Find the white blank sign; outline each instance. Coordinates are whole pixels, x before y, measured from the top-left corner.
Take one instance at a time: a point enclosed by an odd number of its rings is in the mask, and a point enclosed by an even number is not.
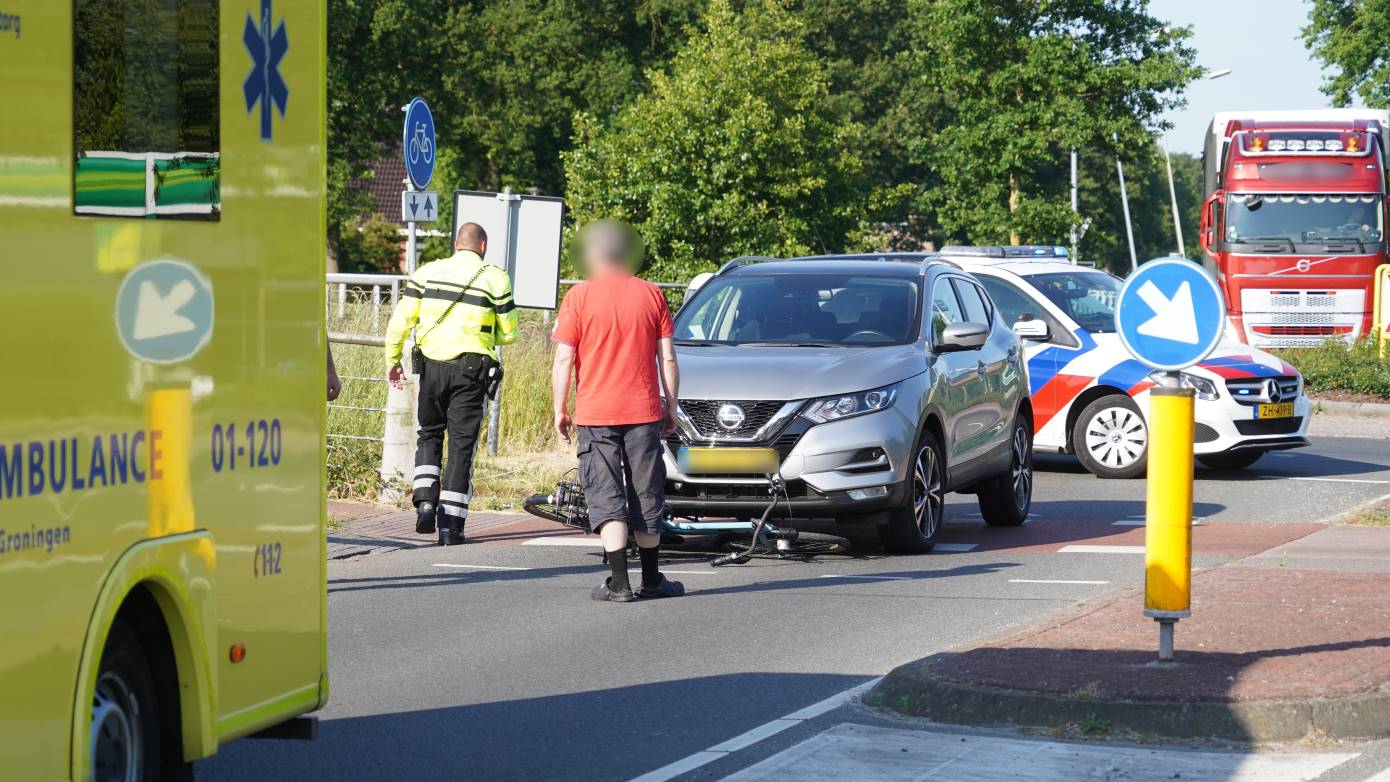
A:
[[[510,200],[500,199],[496,193],[455,190],[454,231],[465,222],[475,222],[483,227],[488,237],[488,252],[484,260],[507,270],[512,280],[516,306],[552,310],[557,307],[564,203],[560,198],[524,195]]]

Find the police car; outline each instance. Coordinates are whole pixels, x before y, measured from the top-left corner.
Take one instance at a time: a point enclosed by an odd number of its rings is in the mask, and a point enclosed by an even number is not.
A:
[[[972,273],[984,285],[1000,312],[1024,341],[1035,417],[1035,450],[1075,454],[1088,471],[1103,478],[1139,477],[1145,469],[1149,434],[1146,422],[1149,389],[1156,385],[1156,375],[1126,352],[1116,332],[1114,309],[1123,280],[1105,272],[1072,263],[1063,247],[994,247],[943,247],[942,256]],[[1195,451],[1198,462],[1213,470],[1237,470],[1250,466],[1266,452],[1306,446],[1310,404],[1299,372],[1282,359],[1246,345],[1224,341],[1206,360],[1182,373],[1182,384],[1195,390]]]

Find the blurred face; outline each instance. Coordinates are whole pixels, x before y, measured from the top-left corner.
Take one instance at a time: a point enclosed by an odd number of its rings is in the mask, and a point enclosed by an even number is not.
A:
[[[581,228],[580,242],[584,266],[589,277],[615,273],[632,274],[638,269],[641,259],[641,241],[635,230],[624,224],[614,221],[602,220]]]

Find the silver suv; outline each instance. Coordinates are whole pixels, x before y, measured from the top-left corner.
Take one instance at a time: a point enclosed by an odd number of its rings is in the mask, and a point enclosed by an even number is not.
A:
[[[788,496],[778,515],[876,523],[886,548],[905,553],[930,552],[942,521],[946,491],[976,493],[986,523],[1013,527],[1027,519],[1032,497],[1032,411],[1021,344],[979,284],[958,267],[929,253],[813,257],[784,260],[743,257],[696,281],[674,323],[682,378],[678,433],[667,442],[667,500],[678,515],[749,517],[768,504],[766,464],[778,465]]]

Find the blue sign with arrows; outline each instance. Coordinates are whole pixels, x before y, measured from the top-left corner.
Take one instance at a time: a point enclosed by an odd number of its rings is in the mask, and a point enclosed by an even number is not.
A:
[[[118,289],[115,312],[118,338],[132,356],[148,362],[166,364],[184,361],[199,352],[211,338],[214,322],[214,296],[211,282],[190,264],[178,260],[165,259],[139,264],[127,274]]]
[[[423,99],[416,97],[406,106],[405,113],[403,144],[404,161],[409,178],[416,189],[425,189],[431,180],[435,165],[436,151],[435,127],[430,109]]]
[[[1224,298],[1215,280],[1200,266],[1184,259],[1164,258],[1145,263],[1127,279],[1120,292],[1115,310],[1117,331],[1126,349],[1139,361],[1157,370],[1174,371],[1195,365],[1212,353],[1222,339],[1226,313]]]

